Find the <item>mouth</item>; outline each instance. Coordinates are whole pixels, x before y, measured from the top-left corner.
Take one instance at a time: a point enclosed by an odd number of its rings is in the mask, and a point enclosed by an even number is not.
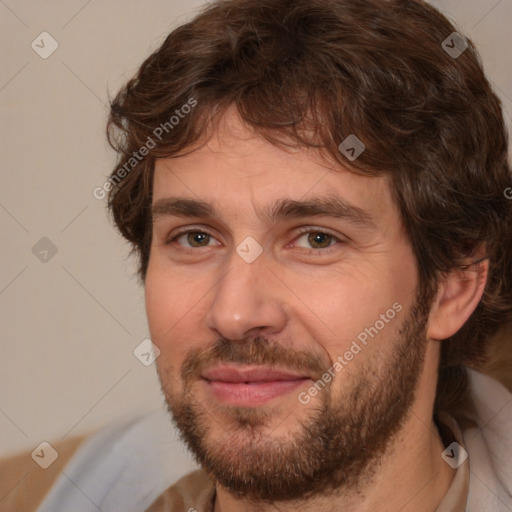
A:
[[[295,390],[311,379],[308,375],[291,373],[287,371],[269,367],[245,367],[229,365],[222,365],[205,371],[201,376],[208,389],[215,399],[226,404],[249,407],[261,405],[273,399]]]

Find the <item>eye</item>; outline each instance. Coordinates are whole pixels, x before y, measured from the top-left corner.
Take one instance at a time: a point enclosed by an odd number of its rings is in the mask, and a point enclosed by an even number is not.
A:
[[[321,230],[313,230],[309,229],[304,231],[303,231],[301,235],[296,238],[295,242],[295,246],[307,249],[326,249],[342,241],[339,238],[332,234]]]
[[[172,238],[168,243],[175,242],[182,246],[192,248],[197,248],[210,246],[219,244],[218,243],[213,236],[206,232],[197,230],[188,230],[180,233]]]

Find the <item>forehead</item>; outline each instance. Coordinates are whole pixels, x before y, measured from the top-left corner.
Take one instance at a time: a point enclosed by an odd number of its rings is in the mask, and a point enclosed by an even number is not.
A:
[[[398,221],[398,212],[392,200],[388,176],[363,176],[354,173],[336,163],[332,163],[317,150],[306,148],[282,148],[272,144],[244,125],[234,110],[225,114],[208,142],[196,149],[186,151],[181,156],[156,160],[153,190],[153,205],[167,198],[182,198],[205,202],[216,210],[242,216],[249,208],[260,217],[267,217],[273,206],[285,200],[305,202],[320,198],[340,200],[378,221]]]

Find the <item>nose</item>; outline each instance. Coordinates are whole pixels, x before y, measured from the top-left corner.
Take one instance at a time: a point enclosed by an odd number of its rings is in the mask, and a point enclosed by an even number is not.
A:
[[[234,252],[230,262],[228,271],[213,290],[212,301],[209,306],[206,316],[208,328],[216,332],[216,334],[231,340],[241,340],[249,336],[278,334],[286,325],[287,317],[279,285],[272,273],[266,266],[264,255],[260,256],[255,262],[249,263],[245,262],[238,254]]]

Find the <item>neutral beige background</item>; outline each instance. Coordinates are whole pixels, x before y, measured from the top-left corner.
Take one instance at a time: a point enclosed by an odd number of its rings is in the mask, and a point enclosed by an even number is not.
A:
[[[43,440],[55,440],[85,432],[112,419],[161,406],[162,401],[154,366],[145,367],[133,355],[134,348],[147,336],[142,289],[137,284],[127,248],[107,220],[104,203],[92,197],[94,188],[102,185],[115,159],[104,138],[108,99],[135,70],[149,52],[156,48],[171,28],[187,20],[202,2],[178,0],[73,0],[56,0],[43,2],[0,0],[0,41],[4,56],[0,69],[1,147],[0,227],[2,235],[0,277],[1,344],[0,375],[0,455],[37,446]],[[510,126],[512,107],[512,67],[511,50],[512,0],[450,0],[432,2],[444,11],[475,41],[482,53],[484,65],[504,102]],[[31,49],[31,42],[43,31],[50,33],[60,46],[47,60],[42,59]],[[57,248],[57,253],[44,264],[31,251],[41,237],[48,237]]]

